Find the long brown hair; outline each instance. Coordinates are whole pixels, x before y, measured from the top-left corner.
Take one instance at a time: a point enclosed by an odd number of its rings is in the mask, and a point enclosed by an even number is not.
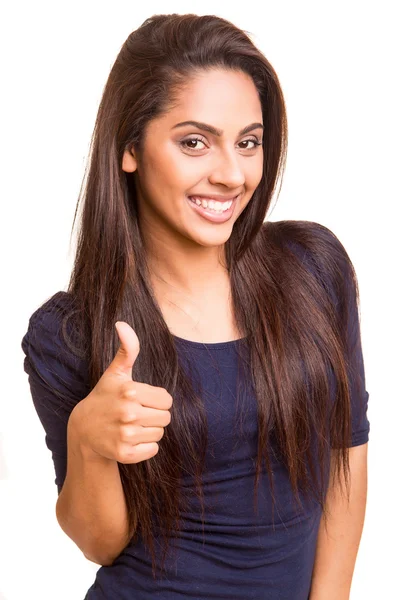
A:
[[[250,75],[259,93],[265,130],[263,176],[252,198],[235,223],[225,248],[236,321],[248,344],[252,382],[258,405],[258,448],[254,494],[255,500],[260,473],[265,461],[274,501],[270,451],[274,444],[286,466],[296,501],[300,501],[299,489],[313,497],[323,510],[330,458],[334,458],[333,472],[339,475],[341,470],[348,485],[348,447],[350,443],[350,404],[347,337],[347,307],[350,294],[358,293],[354,268],[338,239],[324,226],[304,221],[264,222],[273,194],[285,168],[287,148],[287,118],[282,90],[275,70],[246,33],[228,21],[212,15],[153,15],[127,37],[109,74],[100,104],[91,143],[90,155],[74,218],[75,225],[79,203],[83,204],[76,254],[68,292],[73,301],[76,334],[83,342],[91,388],[95,385],[119,349],[119,341],[114,325],[117,320],[128,322],[138,335],[141,349],[131,374],[134,380],[165,388],[174,397],[170,422],[159,444],[158,455],[137,464],[118,464],[130,517],[130,534],[135,541],[139,533],[152,554],[154,575],[156,568],[154,526],[159,526],[165,544],[162,566],[168,549],[168,536],[180,531],[179,512],[185,502],[179,485],[183,470],[192,474],[205,517],[201,482],[207,443],[207,424],[203,403],[180,364],[174,341],[152,291],[138,219],[136,193],[132,174],[122,171],[122,154],[133,145],[140,151],[147,123],[173,105],[177,93],[196,72],[214,68],[239,70]],[[331,376],[336,382],[335,399],[331,399]],[[352,286],[346,286],[341,270],[349,275]]]

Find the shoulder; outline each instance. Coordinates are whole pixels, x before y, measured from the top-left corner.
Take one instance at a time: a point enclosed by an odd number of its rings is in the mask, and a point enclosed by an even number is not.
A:
[[[49,298],[37,308],[34,311],[29,318],[28,329],[22,341],[22,345],[24,352],[29,343],[36,341],[36,338],[47,339],[53,343],[60,343],[63,339],[68,347],[72,347],[78,340],[77,334],[81,325],[79,322],[79,311],[72,295],[69,292],[59,291]],[[83,349],[79,348],[78,353]]]
[[[321,223],[303,220],[282,220],[274,222],[264,222],[263,227],[263,237],[267,246],[272,245],[282,250],[282,261],[290,254],[305,268],[314,275],[323,286],[336,295],[341,293],[343,286],[356,286],[356,278],[354,268],[350,258],[343,244],[333,231]]]
[[[21,341],[21,347],[25,355],[24,362],[24,369],[28,374],[42,382],[59,395],[70,395],[76,393],[78,398],[86,391],[88,384],[88,371],[87,356],[78,310],[72,295],[60,290],[34,310],[29,319],[27,330]]]
[[[268,221],[263,224],[263,229],[265,240],[271,239],[272,242],[281,245],[287,245],[294,251],[302,253],[306,253],[310,256],[314,256],[319,262],[330,261],[332,256],[343,260],[347,255],[345,248],[337,236],[332,230],[318,222],[302,220],[283,220],[275,222]]]
[[[74,310],[74,301],[72,295],[67,292],[62,291],[58,291],[34,310],[30,317],[28,326],[32,328],[43,325],[53,327],[60,326],[63,318]]]
[[[334,315],[335,323],[347,346],[353,349],[360,347],[360,301],[358,280],[355,268],[348,253],[343,244],[331,229],[317,222],[293,220],[285,220],[264,224],[264,237],[268,252],[268,243],[281,248],[280,254],[281,258],[280,271],[285,273],[285,282],[295,283],[294,288],[299,289],[296,285],[300,285],[309,292],[321,306],[327,306],[325,300],[329,301],[328,311]],[[315,285],[310,283],[310,274]]]

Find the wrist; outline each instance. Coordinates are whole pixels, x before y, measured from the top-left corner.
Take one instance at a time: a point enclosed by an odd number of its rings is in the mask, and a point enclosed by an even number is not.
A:
[[[70,415],[67,427],[67,442],[69,451],[87,461],[92,461],[104,463],[115,462],[95,452],[90,446],[87,440],[85,432],[85,426],[86,418],[85,413],[86,403],[86,398],[82,400],[75,406]]]

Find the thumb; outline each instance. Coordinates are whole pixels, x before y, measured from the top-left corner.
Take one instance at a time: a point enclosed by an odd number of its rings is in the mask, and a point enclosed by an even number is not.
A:
[[[106,371],[118,374],[123,373],[132,378],[132,368],[138,355],[140,350],[140,346],[138,338],[135,332],[129,324],[119,320],[115,325],[120,342],[119,348],[113,360]]]

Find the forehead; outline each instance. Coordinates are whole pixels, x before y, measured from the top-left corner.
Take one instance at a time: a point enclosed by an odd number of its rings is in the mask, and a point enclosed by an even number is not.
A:
[[[257,90],[251,77],[245,73],[237,71],[215,70],[202,72],[189,80],[185,86],[176,93],[173,106],[162,117],[163,125],[173,127],[177,122],[191,119],[208,123],[224,130],[233,127],[236,132],[243,127],[254,121],[262,121],[262,107]]]

